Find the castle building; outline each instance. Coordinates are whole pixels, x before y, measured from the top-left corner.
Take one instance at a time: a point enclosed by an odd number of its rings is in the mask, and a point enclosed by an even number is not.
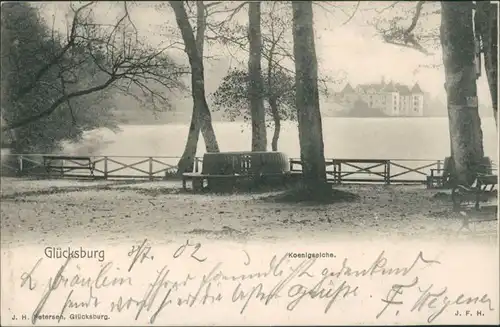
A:
[[[354,88],[349,83],[337,94],[337,98],[341,103],[350,107],[357,101],[361,100],[366,103],[369,108],[378,109],[385,114],[389,116],[399,116],[414,117],[423,116],[424,112],[424,94],[417,82],[412,88],[398,83],[394,84],[393,82],[385,83],[383,79],[379,84],[362,84]]]

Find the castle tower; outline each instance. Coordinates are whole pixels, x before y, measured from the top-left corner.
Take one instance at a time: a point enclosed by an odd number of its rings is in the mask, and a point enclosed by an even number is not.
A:
[[[411,90],[411,111],[410,111],[412,116],[423,116],[424,98],[424,94],[418,83],[415,83]]]
[[[390,116],[395,116],[399,115],[399,94],[392,80],[381,90],[384,92],[386,100],[385,101],[385,113]]]
[[[423,94],[423,92],[420,87],[417,81],[412,88],[411,91],[412,94]]]

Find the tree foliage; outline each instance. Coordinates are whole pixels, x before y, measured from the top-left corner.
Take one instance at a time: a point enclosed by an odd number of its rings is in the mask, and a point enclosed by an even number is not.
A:
[[[436,54],[442,46],[440,39],[440,27],[439,22],[442,18],[442,10],[440,2],[424,1],[394,1],[386,3],[383,8],[377,10],[377,15],[372,24],[386,43],[392,44],[416,50],[426,55]],[[491,96],[493,115],[497,124],[497,84],[498,74],[497,69],[498,9],[498,5],[489,1],[470,1],[470,10],[474,12],[474,34],[476,45],[476,63],[478,70],[478,78],[481,73],[482,58],[484,60],[484,66]],[[418,67],[435,69],[443,66],[442,61],[429,64],[422,64]]]
[[[357,99],[353,104],[351,109],[348,113],[349,118],[350,117],[382,117],[387,116],[383,111],[377,108],[372,108],[364,101],[360,99]]]
[[[266,2],[262,4],[262,17],[261,21],[262,27],[262,57],[264,61],[264,68],[262,72],[263,80],[263,92],[265,101],[266,114],[271,115],[269,101],[274,95],[279,105],[279,114],[282,120],[296,120],[295,93],[295,73],[293,67],[294,62],[292,32],[292,14],[290,8],[290,3]],[[218,88],[212,95],[216,111],[221,109],[230,120],[235,120],[240,116],[247,122],[249,118],[248,95],[248,73],[242,69],[233,68],[226,74]],[[229,17],[225,22],[224,29],[214,29],[213,24],[208,26],[211,34],[206,38],[229,46],[234,49],[248,52],[247,29],[237,22],[228,23]],[[329,96],[329,86],[338,82],[331,75],[318,78],[321,95]]]
[[[416,50],[426,55],[430,55],[439,48],[440,44],[439,39],[439,29],[438,18],[441,13],[441,9],[438,2],[427,2],[423,1],[413,2],[394,1],[386,3],[382,9],[377,10],[377,15],[375,19],[372,23],[385,42],[391,44],[409,48]]]
[[[77,8],[71,3],[72,17],[66,36],[56,30],[41,19],[37,8],[25,3],[10,3],[2,5],[2,116],[7,123],[1,129],[15,135],[17,151],[49,152],[57,148],[61,140],[78,140],[84,131],[100,127],[115,127],[110,108],[111,94],[121,92],[132,96],[137,100],[166,108],[169,104],[168,95],[175,90],[184,89],[180,78],[185,72],[184,67],[178,65],[166,54],[167,46],[156,49],[148,48],[139,40],[125,3],[123,15],[113,24],[97,24],[93,15],[94,2],[90,2]]]
[[[212,98],[215,110],[222,110],[229,120],[234,121],[241,117],[243,118],[245,122],[249,122],[251,118],[249,108],[249,96],[248,89],[249,81],[247,71],[240,69],[232,69],[223,79],[216,91],[212,94]],[[282,69],[277,69],[271,77],[273,81],[274,88],[270,89],[267,87],[268,83],[264,82],[263,95],[265,102],[266,115],[272,116],[269,100],[272,96],[276,97],[279,110],[279,115],[282,120],[296,120],[295,91],[295,85],[294,77],[290,74]],[[263,73],[263,80],[267,81],[269,77],[267,73]],[[269,127],[273,123],[269,120],[266,120]]]
[[[16,122],[28,117],[36,115],[52,105],[61,95],[65,91],[69,92],[81,85],[92,83],[98,77],[85,68],[89,65],[85,61],[80,48],[74,48],[67,52],[74,61],[83,62],[80,66],[72,69],[71,74],[63,69],[71,64],[69,58],[65,58],[56,65],[38,77],[39,73],[52,58],[53,53],[61,51],[61,45],[54,39],[50,38],[50,32],[46,25],[40,20],[36,10],[27,3],[9,3],[2,6],[2,52],[1,56],[2,82],[2,117],[7,123]],[[78,140],[84,131],[100,127],[115,127],[112,119],[101,106],[107,100],[107,93],[88,97],[86,101],[76,100],[64,102],[54,110],[54,115],[44,117],[17,128],[11,138],[16,152],[39,152],[46,153],[55,150],[62,140]],[[61,82],[64,79],[70,81],[67,85]],[[37,79],[36,85],[32,82]]]

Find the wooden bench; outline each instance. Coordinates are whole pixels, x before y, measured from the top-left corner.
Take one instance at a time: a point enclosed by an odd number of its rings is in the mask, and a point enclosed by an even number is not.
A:
[[[91,176],[94,176],[95,164],[90,157],[80,156],[43,156],[43,165],[49,175],[53,172],[56,171],[63,175],[67,172],[75,170],[89,170]]]
[[[460,232],[465,228],[471,232],[476,232],[476,224],[484,222],[490,222],[498,220],[498,205],[495,206],[490,206],[487,208],[491,210],[485,211],[484,208],[480,211],[473,211],[468,213],[466,212],[459,212],[462,216],[462,223],[460,229],[457,231]],[[471,229],[471,224],[472,226],[474,230]],[[496,234],[496,227],[495,232]]]
[[[182,177],[183,189],[187,191],[187,180],[192,181],[192,188],[194,192],[206,190],[215,191],[234,189],[238,180],[247,180],[252,182],[257,185],[268,179],[275,179],[281,182],[285,180],[289,171],[289,161],[285,154],[278,152],[223,152],[221,153],[206,153],[203,158],[202,169],[201,173],[193,172],[183,173]]]
[[[444,162],[442,168],[438,163],[438,168],[430,169],[430,176],[427,176],[426,180],[426,184],[428,189],[439,189],[448,188],[450,185],[450,180],[451,174],[454,169],[454,163],[451,157],[445,157]]]
[[[452,199],[455,212],[456,211],[460,211],[463,216],[461,228],[458,230],[460,231],[465,228],[471,231],[469,226],[471,222],[475,223],[496,220],[497,218],[496,212],[490,217],[485,217],[477,219],[471,219],[466,211],[461,211],[463,204],[474,203],[475,212],[480,212],[480,202],[487,202],[492,199],[497,197],[497,192],[496,188],[498,183],[498,175],[479,175],[476,179],[472,186],[457,185],[452,190]],[[498,206],[496,203],[496,210],[498,210]]]
[[[498,175],[479,175],[476,179],[472,186],[456,185],[452,190],[452,199],[455,210],[456,208],[458,211],[463,203],[467,203],[474,202],[474,206],[476,210],[480,210],[480,202],[484,202],[489,200],[497,196],[497,192],[496,188],[498,181]]]
[[[431,174],[426,179],[427,188],[432,189],[453,189],[454,184],[453,177],[455,169],[454,168],[454,162],[451,157],[445,157],[443,167],[434,168],[430,170]],[[489,175],[493,174],[494,166],[495,166],[492,162],[489,157],[484,157],[481,162],[477,168],[477,173],[483,175]]]
[[[429,171],[431,172],[430,176],[427,176],[427,188],[432,189],[446,188],[447,184],[448,186],[450,176],[444,168],[436,168]]]

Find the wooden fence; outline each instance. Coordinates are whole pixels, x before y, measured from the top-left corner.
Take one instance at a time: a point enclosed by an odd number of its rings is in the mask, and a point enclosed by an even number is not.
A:
[[[413,160],[407,159],[326,159],[326,163],[327,177],[328,181],[336,184],[349,183],[372,183],[395,184],[421,184],[426,183],[431,169],[440,169],[443,165],[443,160],[423,159],[417,159]],[[295,167],[301,165],[300,159],[290,159],[291,171],[302,171]]]
[[[427,176],[431,174],[429,169],[442,168],[443,160],[437,160],[381,159],[327,159],[326,163],[328,181],[336,184],[347,183],[372,183],[395,184],[419,184],[426,183]],[[164,156],[147,157],[143,156],[90,156],[94,168],[93,175],[85,170],[71,171],[62,171],[58,177],[71,178],[116,179],[139,179],[154,180],[175,178],[180,157]],[[41,176],[48,176],[47,171],[43,164],[43,155],[9,155],[9,158],[2,158],[2,175]],[[292,171],[301,171],[301,159],[291,158],[290,167]],[[202,158],[195,157],[194,172],[200,172],[202,168]],[[65,156],[60,162],[71,164],[70,156]],[[54,177],[58,175],[54,174],[50,175]]]
[[[61,170],[58,177],[71,178],[115,179],[144,179],[155,180],[169,178],[175,178],[179,157],[163,156],[148,157],[144,156],[90,156],[94,168],[92,172],[83,170],[74,171],[68,170]],[[43,155],[9,155],[10,158],[2,158],[2,175],[35,176],[48,176],[49,172],[43,164]],[[65,155],[58,163],[63,166],[68,165],[78,165],[78,162]],[[201,170],[200,163],[202,159],[197,157],[195,160],[195,171]],[[50,173],[51,177],[57,176],[57,171]]]

